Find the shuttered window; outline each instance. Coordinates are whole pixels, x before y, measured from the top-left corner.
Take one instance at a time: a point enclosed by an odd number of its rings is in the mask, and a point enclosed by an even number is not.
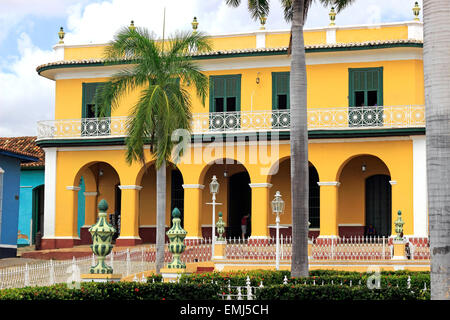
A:
[[[273,110],[285,110],[290,108],[290,72],[272,72],[272,106]]]
[[[103,83],[82,83],[82,111],[81,132],[81,136],[102,136],[109,135],[111,128],[110,129],[111,122],[109,117],[111,116],[111,107],[109,107],[105,115],[106,118],[101,118],[97,119],[100,114],[100,109],[94,102],[96,92],[100,87]]]
[[[383,106],[383,68],[365,68],[363,69],[349,69],[349,103],[350,107],[373,106]]]
[[[241,75],[226,75],[222,76],[210,76],[210,112],[225,112],[240,111],[241,93]]]
[[[82,83],[82,118],[95,118],[99,116],[100,112],[99,108],[94,104],[94,100],[96,91],[102,83]],[[111,112],[110,107],[106,114],[107,117],[109,117]]]

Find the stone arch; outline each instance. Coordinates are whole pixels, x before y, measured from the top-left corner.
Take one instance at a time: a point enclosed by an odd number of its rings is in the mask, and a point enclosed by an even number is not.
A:
[[[136,177],[136,185],[142,187],[139,193],[138,207],[139,233],[140,237],[144,243],[156,243],[156,177],[157,173],[154,159],[146,163],[139,171]],[[174,206],[175,196],[177,201],[177,206],[181,213],[183,222],[184,205],[183,174],[173,162],[166,162],[166,226],[170,228],[171,222],[171,212]]]
[[[85,211],[84,213],[85,223],[80,229],[80,244],[87,244],[91,242],[91,236],[88,231],[89,227],[96,223],[97,213],[97,205],[100,200],[105,199],[108,204],[107,216],[109,220],[116,228],[117,232],[119,231],[121,209],[120,202],[120,190],[118,187],[120,184],[120,176],[118,172],[110,163],[102,161],[91,161],[83,165],[76,173],[73,180],[73,186],[78,187],[82,177],[85,187],[83,194],[78,193],[79,199],[75,204],[74,213],[77,217],[74,217],[75,225],[78,225],[78,203],[81,201],[80,198],[84,198]]]
[[[367,227],[368,215],[375,215],[384,217],[382,224],[378,225],[376,229],[383,229],[383,236],[391,227],[391,213],[392,198],[390,180],[390,171],[385,162],[376,155],[366,154],[359,154],[348,158],[343,164],[339,170],[339,174],[336,181],[340,182],[338,193],[338,217],[339,235],[344,236],[367,235]],[[368,180],[371,184],[370,178],[375,176],[380,177],[377,181],[377,189],[368,195]],[[377,209],[373,207],[377,200],[375,199],[384,199],[385,204]],[[382,189],[379,184],[383,185]]]
[[[280,230],[282,234],[291,235],[292,214],[291,211],[291,191],[290,168],[290,156],[281,158],[273,165],[278,167],[278,172],[268,177],[268,183],[272,185],[269,192],[269,196],[270,202],[274,197],[276,192],[279,190],[285,203],[285,208],[284,213],[281,217],[281,223],[285,228]],[[310,235],[315,237],[319,234],[320,218],[320,191],[318,183],[319,179],[318,171],[311,161],[309,161],[309,190],[309,214],[312,225],[311,228]],[[274,236],[275,229],[273,227],[275,224],[275,216],[269,212],[269,224],[271,227],[271,235]],[[272,170],[273,174],[276,171]]]
[[[342,171],[349,162],[356,158],[366,156],[370,156],[378,159],[385,164],[385,165],[389,172],[388,161],[385,160],[383,156],[367,153],[362,153],[360,154],[356,154],[349,157],[341,163],[336,173],[336,180],[334,181],[339,181],[340,176],[342,172]]]
[[[199,184],[204,186],[201,199],[201,214],[200,218],[203,237],[211,237],[212,210],[211,205],[207,205],[212,201],[209,186],[212,178],[215,174],[220,185],[216,201],[221,204],[216,207],[216,222],[217,220],[218,212],[222,212],[224,221],[227,223],[226,234],[227,237],[241,237],[240,220],[246,214],[251,214],[251,197],[252,192],[250,186],[251,180],[251,172],[244,164],[237,160],[229,158],[220,158],[212,161],[203,167],[200,176]],[[251,224],[250,219],[247,236],[251,234]]]

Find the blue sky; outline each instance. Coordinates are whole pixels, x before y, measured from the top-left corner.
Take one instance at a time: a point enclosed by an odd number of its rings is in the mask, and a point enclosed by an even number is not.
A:
[[[37,75],[35,70],[38,65],[49,62],[53,59],[52,47],[57,43],[59,27],[63,26],[66,32],[65,42],[69,44],[90,43],[104,43],[110,40],[116,30],[134,20],[136,25],[145,26],[161,36],[163,11],[166,7],[166,28],[167,32],[190,29],[193,16],[198,16],[199,29],[211,34],[257,30],[260,24],[250,19],[244,0],[240,8],[230,8],[225,5],[224,0],[0,0],[0,136],[13,136],[36,135],[36,121],[53,119],[54,109],[54,82]],[[413,20],[412,10],[415,0],[357,0],[352,6],[346,9],[337,16],[336,25],[344,25],[367,24]],[[288,29],[289,25],[283,19],[279,0],[271,0],[271,11],[266,24],[266,29]],[[310,11],[306,28],[327,26],[329,8],[324,8],[316,3]]]

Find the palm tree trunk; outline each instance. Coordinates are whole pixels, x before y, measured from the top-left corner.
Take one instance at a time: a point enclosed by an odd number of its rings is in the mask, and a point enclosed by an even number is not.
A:
[[[166,213],[166,165],[165,160],[159,169],[157,169],[156,181],[157,187],[157,197],[156,201],[157,207],[157,215],[156,246],[156,273],[160,275],[160,271],[164,266],[164,258],[165,236],[165,227],[166,221],[165,217]]]
[[[308,276],[309,272],[308,257],[307,249],[308,243],[308,201],[309,197],[308,182],[308,143],[307,120],[307,99],[306,66],[305,52],[303,30],[305,0],[294,0],[293,4],[292,35],[292,47],[290,81],[290,96],[291,128],[290,132],[291,154],[291,191],[292,213],[292,238],[293,236],[292,249],[291,274],[294,277]]]
[[[448,28],[448,18],[450,14],[450,2],[439,0],[424,0],[424,67],[426,114],[426,133],[429,221],[430,233],[431,269],[431,299],[450,299],[450,86],[450,34]]]

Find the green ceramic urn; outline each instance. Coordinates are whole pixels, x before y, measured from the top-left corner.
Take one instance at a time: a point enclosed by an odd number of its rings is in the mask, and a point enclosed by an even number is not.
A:
[[[108,206],[107,201],[103,199],[98,203],[99,214],[98,219],[96,224],[92,226],[89,230],[92,236],[92,243],[91,247],[93,252],[97,257],[97,265],[90,267],[90,274],[113,274],[113,268],[105,264],[105,260],[107,255],[111,253],[113,247],[112,242],[112,237],[116,231],[114,227],[110,224],[108,222],[106,218],[107,214],[106,213]]]
[[[169,250],[173,256],[173,260],[169,263],[167,267],[171,269],[185,269],[186,267],[185,263],[182,262],[180,258],[181,255],[184,251],[186,247],[184,243],[184,239],[188,233],[181,227],[181,214],[178,208],[174,208],[172,212],[172,218],[173,225],[166,233],[169,239]]]

